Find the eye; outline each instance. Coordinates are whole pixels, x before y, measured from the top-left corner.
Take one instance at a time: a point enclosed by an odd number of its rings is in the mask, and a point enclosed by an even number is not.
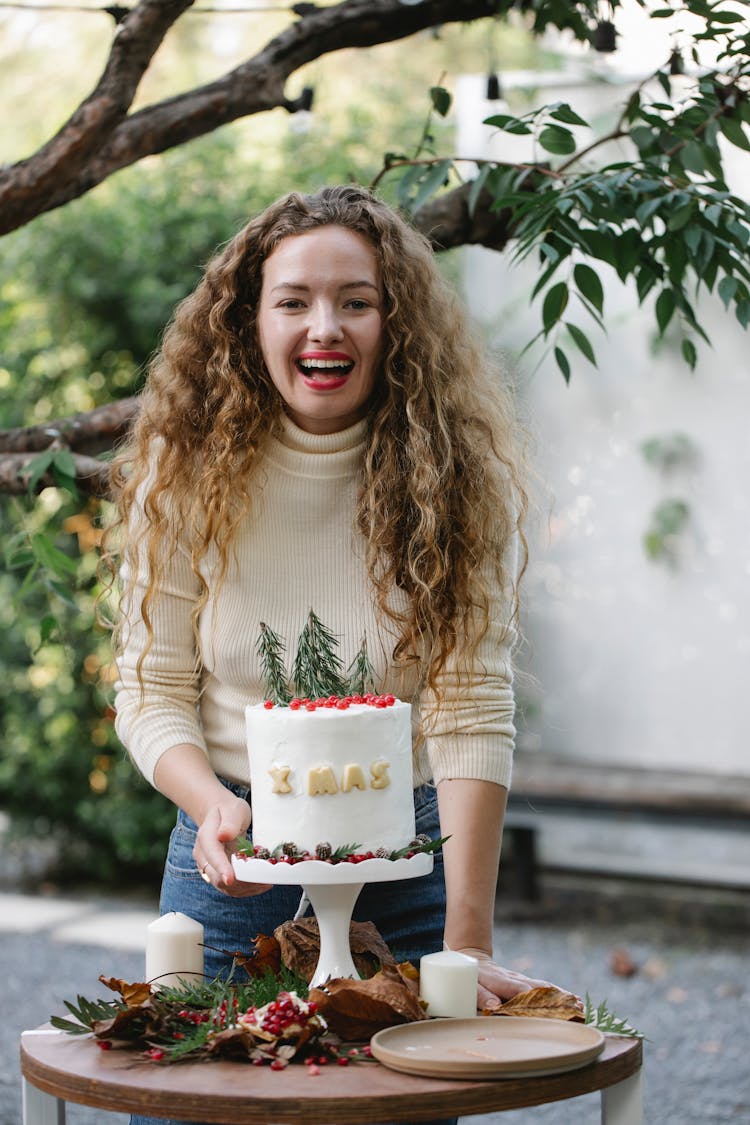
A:
[[[303,303],[300,299],[294,298],[287,298],[282,300],[278,304],[278,308],[285,309],[296,310],[304,307]]]
[[[354,298],[347,302],[347,307],[357,311],[362,310],[370,307],[369,302],[363,298]]]

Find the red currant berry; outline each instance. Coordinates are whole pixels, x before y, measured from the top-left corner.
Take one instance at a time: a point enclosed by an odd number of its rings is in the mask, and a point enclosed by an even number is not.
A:
[[[337,1064],[340,1066],[349,1066],[349,1058],[345,1057],[339,1057],[337,1060]]]
[[[277,1071],[285,1068],[287,1064],[284,1060],[280,1059],[273,1059],[270,1065],[270,1069]]]
[[[295,697],[290,701],[289,706],[290,710],[295,710],[299,709],[302,705],[301,701]]]
[[[271,709],[274,707],[274,703],[271,699],[268,699],[264,700],[263,705],[265,709]]]

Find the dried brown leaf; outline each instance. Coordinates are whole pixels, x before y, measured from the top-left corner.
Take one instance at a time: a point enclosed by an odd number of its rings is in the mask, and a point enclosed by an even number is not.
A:
[[[288,968],[298,973],[309,982],[314,975],[319,958],[320,944],[318,923],[316,917],[307,917],[294,921],[285,922],[274,931],[274,937],[279,943],[281,960]],[[372,977],[382,964],[392,964],[394,960],[390,951],[372,922],[351,922],[350,927],[350,947],[353,961],[360,977],[366,979]]]
[[[411,982],[406,981],[396,965],[387,964],[369,980],[354,980],[343,978],[328,981],[323,987],[311,990],[310,999],[315,1001],[330,1030],[346,1041],[358,1042],[367,1041],[377,1031],[397,1024],[426,1019],[425,1014]]]
[[[100,975],[98,980],[103,984],[120,995],[129,1008],[138,1008],[150,999],[151,987],[149,983],[145,982],[129,983],[119,978],[110,978]]]
[[[483,1015],[514,1016],[522,1016],[538,1018],[548,1018],[580,1022],[584,1022],[584,1016],[578,998],[573,994],[553,986],[543,986],[520,993],[506,1001],[497,1009],[483,1009]]]

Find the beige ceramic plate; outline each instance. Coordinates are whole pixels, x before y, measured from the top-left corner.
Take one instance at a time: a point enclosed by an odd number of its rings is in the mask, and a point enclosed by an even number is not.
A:
[[[381,1063],[393,1069],[418,1075],[451,1078],[507,1078],[555,1074],[579,1068],[594,1060],[603,1049],[604,1037],[600,1031],[583,1024],[551,1019],[516,1017],[478,1017],[465,1019],[434,1019],[392,1027],[376,1033],[371,1042],[372,1053]]]

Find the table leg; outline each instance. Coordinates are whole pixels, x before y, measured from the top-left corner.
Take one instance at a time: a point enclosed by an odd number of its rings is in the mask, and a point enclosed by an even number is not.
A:
[[[23,1125],[65,1125],[66,1115],[64,1101],[42,1091],[23,1078],[22,1083],[22,1101]]]
[[[617,1084],[601,1089],[601,1125],[643,1125],[644,1120],[643,1111],[643,1091],[642,1070],[640,1069],[635,1073]]]

